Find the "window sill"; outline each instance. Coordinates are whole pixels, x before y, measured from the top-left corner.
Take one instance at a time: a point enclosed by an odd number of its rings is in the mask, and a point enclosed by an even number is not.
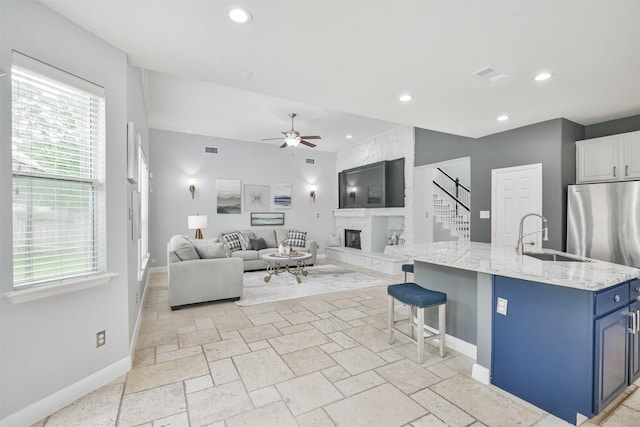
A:
[[[3,293],[5,297],[10,299],[13,304],[17,304],[36,300],[89,288],[107,284],[113,277],[118,275],[118,273],[106,273],[101,275],[65,281],[59,284],[39,287],[35,287],[23,290],[12,291]]]

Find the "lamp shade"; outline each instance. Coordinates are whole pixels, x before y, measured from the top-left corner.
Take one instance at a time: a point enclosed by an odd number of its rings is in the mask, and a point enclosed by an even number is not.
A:
[[[191,229],[199,229],[206,228],[208,223],[206,215],[197,215],[193,216],[188,216],[188,228]]]

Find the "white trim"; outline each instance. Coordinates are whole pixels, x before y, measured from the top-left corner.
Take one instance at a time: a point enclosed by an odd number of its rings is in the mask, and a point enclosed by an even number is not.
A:
[[[481,383],[486,385],[490,384],[490,371],[489,369],[478,364],[474,363],[472,367],[472,378]]]
[[[66,280],[60,283],[46,286],[28,288],[28,289],[5,292],[4,296],[10,299],[13,304],[23,303],[66,293],[94,287],[106,284],[119,273],[106,273],[100,275]]]
[[[477,349],[476,345],[471,344],[460,339],[456,337],[446,334],[445,341],[446,339],[446,347],[450,348],[471,358],[475,360],[477,359]],[[424,326],[425,330],[433,334],[439,334],[438,330],[429,326],[425,324]],[[438,342],[439,340],[435,339],[434,342]]]
[[[121,376],[129,371],[132,365],[130,356],[128,356],[103,369],[28,406],[8,416],[0,421],[0,426],[4,427],[15,426],[27,426],[32,425],[43,418],[53,413],[83,396],[105,385]]]

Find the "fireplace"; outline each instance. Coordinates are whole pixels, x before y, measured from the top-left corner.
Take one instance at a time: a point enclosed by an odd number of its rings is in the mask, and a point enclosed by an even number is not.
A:
[[[344,234],[345,247],[357,249],[361,249],[361,240],[360,238],[361,230],[345,229]]]

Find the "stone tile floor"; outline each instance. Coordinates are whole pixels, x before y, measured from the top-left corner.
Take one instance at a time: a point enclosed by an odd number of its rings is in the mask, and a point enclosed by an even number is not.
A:
[[[470,376],[473,360],[450,349],[445,359],[438,356],[436,347],[427,344],[424,364],[417,364],[416,346],[397,336],[393,345],[386,344],[387,294],[384,286],[245,307],[228,302],[199,305],[172,312],[168,307],[166,274],[155,273],[150,276],[132,370],[128,374],[89,394],[37,423],[37,427],[72,426],[200,426],[223,427],[248,426],[415,426],[569,426],[565,422],[497,388],[477,383]],[[607,427],[640,426],[640,390],[637,382],[604,412],[581,425]],[[389,283],[399,282],[402,278],[362,270],[388,279]],[[318,263],[339,263],[322,260]]]

